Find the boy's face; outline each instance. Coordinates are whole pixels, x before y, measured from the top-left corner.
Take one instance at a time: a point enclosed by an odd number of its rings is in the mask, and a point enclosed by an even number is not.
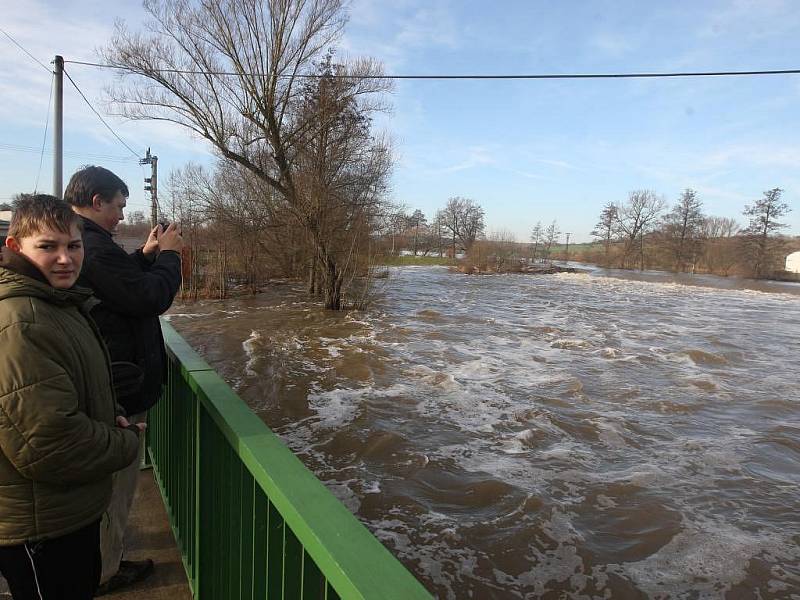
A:
[[[12,250],[24,256],[40,270],[51,286],[61,289],[68,289],[74,285],[80,273],[84,255],[81,232],[74,223],[69,234],[48,229],[40,231],[33,235],[17,239],[11,236],[6,239],[6,245]]]
[[[110,232],[114,232],[116,230],[118,223],[124,219],[124,209],[126,206],[126,198],[119,190],[114,197],[109,201],[103,200],[98,193],[93,199],[93,212],[90,218],[103,228]]]

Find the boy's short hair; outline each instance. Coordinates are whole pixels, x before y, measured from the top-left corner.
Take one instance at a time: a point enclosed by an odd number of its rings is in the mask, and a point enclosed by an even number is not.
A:
[[[68,203],[53,196],[44,194],[20,194],[13,203],[13,215],[9,227],[8,236],[18,239],[32,236],[47,229],[54,230],[69,234],[73,224],[81,231],[82,225],[79,215],[74,212]]]
[[[92,205],[93,197],[98,194],[105,201],[111,201],[117,193],[121,192],[126,199],[129,195],[128,188],[122,179],[109,170],[98,166],[88,165],[73,174],[64,192],[64,198],[70,205],[81,207],[87,207]]]

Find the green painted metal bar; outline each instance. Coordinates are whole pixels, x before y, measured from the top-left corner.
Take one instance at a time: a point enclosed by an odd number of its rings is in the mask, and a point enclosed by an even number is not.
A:
[[[149,414],[148,451],[195,599],[203,600],[323,599],[430,600],[430,594],[322,484],[166,321],[161,321],[169,360],[165,395]]]

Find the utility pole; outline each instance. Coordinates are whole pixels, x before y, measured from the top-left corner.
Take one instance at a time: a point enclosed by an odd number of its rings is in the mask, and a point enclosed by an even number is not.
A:
[[[139,160],[139,164],[144,165],[149,164],[151,167],[151,177],[144,179],[145,185],[143,190],[151,192],[151,227],[154,228],[158,223],[158,207],[157,184],[157,168],[158,156],[152,155],[148,146],[145,158]]]
[[[569,262],[569,242],[571,234],[571,232],[567,232],[565,233],[566,237],[566,241],[565,258],[565,262]]]
[[[54,112],[53,143],[54,148],[53,177],[53,195],[58,198],[62,198],[63,192],[63,73],[64,61],[62,56],[56,55],[54,61],[54,77],[55,75],[54,88],[55,97],[54,106]]]

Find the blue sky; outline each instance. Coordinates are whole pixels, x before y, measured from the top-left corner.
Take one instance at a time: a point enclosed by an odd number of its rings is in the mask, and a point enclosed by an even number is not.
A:
[[[562,231],[572,231],[574,241],[586,241],[604,203],[625,199],[630,190],[648,187],[673,202],[685,187],[696,188],[709,213],[743,220],[741,209],[768,188],[781,187],[794,211],[785,219],[794,235],[800,235],[800,75],[702,79],[510,81],[399,81],[391,98],[393,111],[379,120],[394,142],[397,159],[392,182],[392,198],[412,210],[419,207],[430,217],[453,195],[472,197],[485,208],[488,230],[508,230],[525,242],[534,223],[557,219]],[[338,51],[340,56],[373,56],[393,74],[526,73],[735,70],[800,68],[800,5],[794,0],[756,0],[687,2],[511,1],[493,3],[451,0],[355,0],[349,5],[350,21]],[[50,75],[0,35],[0,200],[33,188],[39,166],[39,152],[20,149],[41,147],[50,83]],[[135,3],[108,10],[106,2],[45,2],[25,0],[4,6],[0,25],[46,65],[57,52],[72,60],[96,60],[95,49],[108,41],[116,17],[137,28],[145,15]],[[142,167],[108,132],[65,81],[65,178],[82,163],[104,164],[125,178],[131,188],[130,207],[146,209]],[[156,123],[124,122],[110,118],[113,128],[136,150],[151,146],[159,161],[161,178],[190,160],[212,165],[214,158],[208,145],[177,128]],[[69,64],[66,68],[103,115],[102,95],[110,73]],[[46,154],[38,188],[51,190],[52,159]]]

